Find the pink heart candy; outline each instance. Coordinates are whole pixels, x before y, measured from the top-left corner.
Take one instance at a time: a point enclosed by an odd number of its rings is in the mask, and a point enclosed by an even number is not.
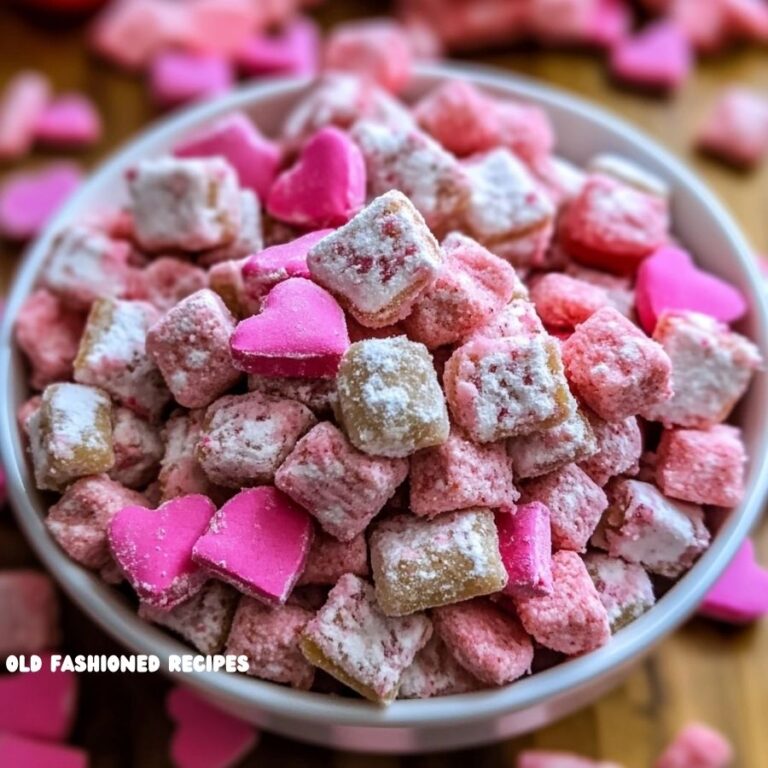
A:
[[[247,76],[284,75],[305,76],[317,73],[320,42],[320,34],[317,24],[308,18],[299,18],[287,26],[277,35],[258,34],[250,38],[235,56],[235,62],[241,72]]]
[[[350,343],[344,313],[332,295],[316,284],[303,278],[291,278],[277,284],[266,296],[260,313],[240,322],[231,337],[230,348],[235,366],[246,372],[274,377],[284,376],[312,378],[332,377],[336,374],[341,360]]]
[[[64,162],[55,162],[36,171],[20,172],[8,177],[0,189],[0,234],[15,240],[27,240],[38,234],[53,214],[81,183],[82,173],[75,164]]]
[[[155,510],[134,506],[124,508],[113,517],[108,528],[108,536],[111,550],[118,565],[141,599],[152,606],[167,610],[189,598],[202,588],[208,576],[192,559],[192,550],[196,541],[205,531],[216,510],[210,499],[201,495],[187,495],[170,500]]]
[[[78,686],[77,676],[73,672],[51,671],[49,653],[42,656],[43,666],[39,672],[0,676],[0,730],[31,737],[54,740],[65,740],[71,731],[76,709]]]
[[[173,107],[190,102],[219,95],[229,90],[233,84],[233,72],[228,60],[221,56],[213,54],[202,54],[173,50],[160,52],[152,61],[149,74],[149,86],[153,102],[163,108]]]
[[[215,515],[208,530],[194,545],[193,558],[214,576],[234,586],[242,592],[270,605],[284,604],[303,570],[313,537],[312,519],[306,511],[274,487],[263,486],[242,491],[230,499]]]
[[[85,752],[74,747],[50,743],[8,733],[0,733],[0,766],[11,768],[87,768],[89,758]]]
[[[176,729],[172,737],[170,750],[171,760],[176,768],[229,768],[239,763],[258,743],[259,733],[254,727],[224,712],[205,701],[189,690],[175,687],[168,695],[166,701],[167,712],[176,725]]]
[[[222,156],[230,163],[237,173],[241,185],[256,192],[261,200],[265,200],[274,181],[280,161],[281,152],[278,144],[264,137],[255,125],[245,114],[237,112],[231,114],[198,133],[191,136],[174,149],[174,154],[179,157],[199,157]]]
[[[687,78],[691,70],[693,58],[690,41],[679,26],[673,21],[662,20],[653,23],[633,37],[629,37],[619,42],[613,49],[610,63],[613,74],[623,81],[644,87],[659,89],[674,89],[681,85]]]
[[[710,591],[699,608],[699,614],[709,618],[728,623],[737,624],[749,623],[768,613],[768,570],[762,568],[756,561],[753,541],[746,539],[731,563],[715,585]]]
[[[82,94],[73,93],[63,95],[51,102],[39,117],[35,125],[35,140],[48,145],[69,148],[85,147],[98,141],[102,132],[101,119],[92,101]]]
[[[643,328],[649,334],[653,332],[659,316],[666,310],[689,310],[709,315],[722,322],[729,323],[740,319],[747,311],[746,299],[735,287],[715,276],[699,269],[687,252],[673,246],[662,246],[639,265],[635,290],[635,300],[638,317]]]
[[[278,177],[271,189],[267,201],[267,209],[272,216],[288,223],[305,228],[319,228],[340,226],[350,219],[362,206],[365,200],[366,178],[364,161],[360,150],[344,132],[334,127],[326,127],[314,134],[303,147],[297,163]]]

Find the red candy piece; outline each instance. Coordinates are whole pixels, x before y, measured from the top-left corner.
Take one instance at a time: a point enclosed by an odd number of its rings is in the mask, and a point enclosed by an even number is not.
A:
[[[170,754],[175,768],[231,768],[242,760],[257,744],[260,735],[255,728],[209,704],[187,689],[175,688],[169,694],[166,700],[167,713],[177,726],[171,742]]]
[[[736,322],[747,312],[747,304],[743,294],[730,284],[713,275],[698,269],[689,254],[681,249],[671,246],[663,246],[641,264],[638,270],[635,291],[635,298],[638,317],[644,330],[651,335],[661,314],[664,310],[689,310],[707,314],[724,323]]]
[[[756,560],[753,541],[746,539],[726,570],[707,595],[699,608],[699,614],[711,619],[732,624],[744,624],[752,622],[768,613],[768,571],[760,566]]]
[[[86,147],[98,141],[102,132],[102,124],[100,116],[91,100],[82,94],[72,93],[62,95],[49,104],[39,117],[35,125],[35,138],[38,142],[52,146],[68,148],[77,148]]]
[[[6,733],[0,735],[0,765],[15,768],[87,768],[88,762],[88,755],[81,750],[73,747],[58,745]]]

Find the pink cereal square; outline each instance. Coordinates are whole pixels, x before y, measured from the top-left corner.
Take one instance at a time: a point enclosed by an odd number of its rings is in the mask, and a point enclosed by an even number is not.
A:
[[[100,570],[111,562],[107,532],[109,523],[114,515],[126,506],[145,505],[146,499],[140,494],[103,475],[93,475],[78,480],[68,487],[57,503],[51,506],[45,524],[54,539],[71,558],[85,567],[94,570]]]
[[[431,518],[440,513],[472,507],[484,507],[495,508],[512,506],[520,495],[515,487],[512,468],[503,443],[475,444],[454,427],[446,442],[441,445],[423,449],[410,456],[410,504],[414,514]]]
[[[167,156],[142,161],[127,174],[134,218],[135,236],[140,246],[147,251],[173,250],[196,251],[228,244],[234,240],[240,228],[240,198],[237,177],[231,166],[221,158],[191,159]]]
[[[181,259],[162,256],[153,260],[141,273],[144,293],[144,298],[162,312],[167,312],[183,299],[199,290],[208,287],[207,275],[203,269]]]
[[[562,219],[560,233],[567,251],[576,260],[582,264],[615,273],[624,274],[633,272],[640,262],[668,239],[668,202],[657,195],[649,195],[608,176],[597,174],[588,177],[577,197],[572,201]]]
[[[433,616],[435,631],[459,664],[485,684],[500,686],[511,682],[530,672],[533,656],[533,643],[516,618],[500,609],[487,599],[476,599],[442,607],[434,609]]]
[[[747,457],[740,430],[730,425],[716,425],[704,430],[677,429],[664,431],[657,450],[656,481],[660,489],[665,495],[685,501],[713,506],[734,507],[740,503],[744,494],[744,476]]]
[[[654,764],[653,768],[726,768],[731,765],[734,757],[734,749],[724,736],[708,726],[698,723],[691,723],[680,730],[674,738]]]
[[[557,329],[573,329],[603,307],[613,305],[606,290],[598,286],[561,273],[552,272],[542,276],[532,283],[530,296],[542,321],[547,327]]]
[[[28,360],[31,368],[31,384],[34,389],[43,390],[48,384],[71,379],[73,371],[73,362],[76,356],[85,321],[84,315],[80,312],[68,309],[61,299],[46,289],[39,289],[28,296],[18,313],[15,328],[16,341]]]
[[[203,289],[182,300],[149,329],[146,339],[146,349],[160,371],[169,389],[178,403],[189,408],[205,407],[235,384],[241,375],[232,364],[229,348],[229,339],[234,330],[234,319],[220,298],[209,289]]]
[[[221,298],[225,305],[235,318],[239,319],[258,313],[260,309],[260,300],[254,300],[246,292],[242,272],[247,259],[243,258],[236,260],[227,260],[215,263],[209,268],[207,278],[208,287]]]
[[[290,499],[275,488],[265,486],[244,490],[232,497],[215,513],[206,532],[195,543],[192,554],[194,561],[214,576],[234,586],[240,591],[269,605],[284,605],[304,567],[313,538],[313,529],[311,517]]]
[[[217,580],[209,580],[197,594],[168,611],[159,609],[145,603],[140,603],[138,613],[139,618],[159,625],[177,634],[202,654],[217,654],[223,651],[240,595],[235,589]]]
[[[435,280],[441,261],[439,246],[419,213],[402,193],[393,190],[376,198],[348,223],[323,239],[309,250],[307,261],[312,278],[336,296],[362,325],[375,328],[391,324],[407,316],[420,295]]]
[[[248,376],[248,389],[252,391],[275,397],[298,401],[319,416],[329,415],[337,404],[338,399],[335,379],[309,379],[289,377],[271,377],[252,374]]]
[[[115,462],[109,473],[110,478],[129,488],[143,488],[155,480],[158,474],[160,461],[164,453],[164,446],[159,426],[150,423],[126,408],[118,407],[113,409],[113,449],[115,456]]]
[[[301,437],[316,424],[316,419],[310,410],[298,402],[252,392],[247,394],[226,396],[216,401],[207,409],[196,449],[196,457],[205,473],[212,482],[231,488],[239,488],[272,482],[278,469]]]
[[[403,325],[410,339],[424,343],[429,349],[466,340],[471,333],[487,323],[515,296],[523,295],[525,289],[512,267],[472,239],[458,232],[452,232],[441,243],[444,261],[437,279],[421,296]]]
[[[552,560],[553,590],[550,595],[515,598],[515,604],[523,626],[541,645],[568,655],[578,655],[605,645],[610,640],[610,627],[607,613],[600,600],[599,595],[580,556],[574,552],[562,551],[554,553]]]
[[[40,572],[31,570],[0,570],[0,655],[4,657],[10,654],[31,654],[58,647],[60,640],[59,615],[59,603],[53,583],[48,576]]]
[[[408,474],[407,460],[396,458],[373,457],[356,449],[338,428],[327,422],[322,422],[301,438],[276,472],[275,485],[309,511],[328,534],[342,541],[350,541],[360,534],[383,507]]]
[[[309,690],[314,682],[315,669],[305,658],[299,647],[301,635],[313,615],[310,611],[295,605],[287,605],[271,608],[244,595],[238,604],[224,653],[246,657],[249,665],[248,674],[258,678],[288,685],[299,690]]]
[[[432,638],[419,652],[413,662],[403,673],[398,694],[398,699],[421,699],[465,693],[477,690],[483,687],[481,682],[463,667],[458,662],[442,640],[434,633]]]
[[[586,415],[596,440],[596,452],[591,456],[579,461],[579,466],[598,486],[604,486],[610,478],[618,475],[633,476],[639,472],[640,467],[639,463],[643,447],[643,440],[638,419],[632,416],[620,421],[606,421],[587,410]]]
[[[340,541],[321,530],[315,532],[315,536],[303,571],[297,583],[298,586],[309,585],[334,585],[342,575],[349,572],[366,579],[370,574],[367,544],[364,534],[360,534],[348,541]]]
[[[672,365],[668,355],[658,343],[647,337],[633,323],[612,307],[604,307],[578,326],[574,332],[562,345],[562,355],[567,377],[579,396],[600,416],[609,421],[619,421],[638,414],[670,398],[672,394],[671,378]]]
[[[0,738],[0,764],[17,768],[87,768],[89,760],[87,753],[79,748],[68,746],[9,733],[1,733]]]
[[[522,489],[522,497],[525,502],[537,501],[547,506],[550,511],[553,549],[557,550],[586,551],[587,544],[608,505],[608,500],[602,489],[591,480],[589,476],[574,464],[570,464],[549,474],[526,482]]]
[[[377,606],[373,586],[356,576],[346,573],[331,591],[325,604],[304,628],[301,644],[302,652],[310,663],[321,668],[368,699],[380,704],[389,704],[396,698],[403,673],[432,635],[432,624],[424,614],[396,617],[385,616]]]
[[[619,479],[612,482],[608,488],[609,507],[592,540],[593,544],[605,550],[611,555],[643,566],[648,572],[675,579],[689,569],[710,543],[710,534],[705,524],[702,507],[666,498],[654,485],[636,480]]]

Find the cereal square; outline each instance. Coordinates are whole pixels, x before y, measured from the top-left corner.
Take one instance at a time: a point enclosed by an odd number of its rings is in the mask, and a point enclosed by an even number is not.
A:
[[[376,198],[348,223],[313,246],[309,251],[307,260],[312,278],[336,296],[359,323],[375,328],[393,323],[407,316],[420,295],[436,278],[441,262],[440,248],[421,215],[401,192],[393,190]]]
[[[562,273],[551,272],[532,281],[530,297],[536,307],[537,312],[546,326],[553,329],[569,330],[584,322],[597,311],[604,307],[612,305],[609,295],[604,288]]]
[[[579,466],[598,486],[603,486],[613,477],[618,475],[635,476],[639,471],[639,463],[643,447],[643,440],[638,419],[632,416],[620,421],[605,421],[589,410],[586,414],[596,441],[597,450],[592,456],[579,462]]]
[[[152,260],[141,272],[141,278],[143,286],[143,297],[163,313],[169,310],[186,297],[208,286],[208,279],[205,271],[199,267],[187,261],[177,258],[166,256],[162,256]]]
[[[383,614],[377,604],[373,587],[358,577],[346,573],[331,591],[325,604],[305,628],[301,641],[302,652],[310,663],[322,669],[366,698],[380,704],[389,704],[396,698],[403,673],[413,662],[419,650],[425,646],[432,634],[432,624],[424,614],[401,617],[390,617]]]
[[[432,520],[420,519],[408,514],[392,517],[377,524],[370,536],[371,563],[378,604],[387,616],[402,616],[426,609],[500,591],[507,584],[507,575],[499,554],[499,544],[493,513],[486,509],[469,509],[444,514]]]
[[[188,408],[198,408],[207,406],[237,382],[241,375],[232,364],[229,347],[229,339],[234,330],[234,319],[220,298],[211,290],[203,289],[182,300],[149,329],[146,340],[147,351],[161,372],[169,389],[178,403]]]
[[[572,335],[562,344],[562,356],[567,377],[576,392],[599,416],[608,421],[619,421],[643,412],[672,397],[671,373],[672,365],[669,357],[658,343],[650,339],[629,320],[612,307],[604,307],[578,326]]]
[[[398,695],[398,699],[423,699],[438,696],[453,695],[475,691],[482,687],[481,682],[458,663],[443,641],[434,633],[432,638],[419,652],[413,662],[403,673]]]
[[[113,448],[115,456],[115,464],[109,472],[110,478],[130,488],[143,488],[157,478],[160,462],[164,453],[164,446],[159,427],[146,421],[127,408],[118,407],[113,409]]]
[[[364,531],[370,521],[384,506],[408,474],[408,465],[405,459],[374,457],[357,450],[337,427],[328,422],[321,422],[300,439],[277,471],[274,479],[275,485],[309,511],[328,534],[341,541],[350,541]]]
[[[367,545],[365,537],[362,533],[348,541],[340,541],[320,530],[316,530],[312,545],[305,567],[296,585],[334,585],[346,573],[352,573],[366,579],[370,574]]]
[[[241,190],[239,194],[240,224],[237,234],[231,242],[225,245],[204,251],[198,257],[198,263],[204,267],[209,267],[223,261],[242,259],[264,248],[264,237],[262,219],[261,205],[258,197],[249,190]]]

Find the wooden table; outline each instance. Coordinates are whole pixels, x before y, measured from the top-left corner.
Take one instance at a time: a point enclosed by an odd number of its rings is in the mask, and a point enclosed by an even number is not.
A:
[[[628,678],[625,684],[593,706],[532,735],[488,748],[418,757],[363,757],[313,748],[265,734],[258,749],[243,765],[262,768],[331,765],[341,768],[411,766],[514,766],[516,753],[526,747],[576,750],[586,755],[619,761],[629,768],[646,768],[675,730],[691,719],[701,719],[723,730],[737,745],[740,767],[768,768],[768,622],[743,630],[724,628],[697,618],[672,637]],[[609,85],[602,63],[588,54],[529,51],[478,56],[475,60],[530,74],[585,96],[625,116],[679,154],[708,181],[734,213],[758,252],[768,253],[768,163],[751,175],[738,174],[697,156],[690,148],[691,133],[720,87],[731,82],[748,83],[768,91],[768,60],[764,51],[738,51],[704,62],[679,97],[668,101],[637,96]],[[0,10],[0,86],[20,66],[45,69],[58,89],[83,89],[96,98],[106,120],[106,137],[100,145],[81,159],[89,165],[129,138],[154,116],[140,79],[117,71],[87,56],[80,29],[46,31],[23,22],[6,10]],[[160,676],[93,675],[82,678],[82,701],[74,739],[92,754],[92,768],[159,768],[169,765],[166,748],[171,727],[163,715],[162,697],[168,686]],[[74,653],[119,653],[119,647],[95,628],[71,605],[65,607],[66,649]],[[34,564],[34,559],[7,512],[0,514],[0,568]],[[318,11],[323,24],[358,13],[371,4],[337,0]],[[18,252],[0,243],[0,289],[7,285]],[[756,536],[762,561],[768,564],[768,526],[763,525]],[[29,164],[47,159],[40,153]]]

